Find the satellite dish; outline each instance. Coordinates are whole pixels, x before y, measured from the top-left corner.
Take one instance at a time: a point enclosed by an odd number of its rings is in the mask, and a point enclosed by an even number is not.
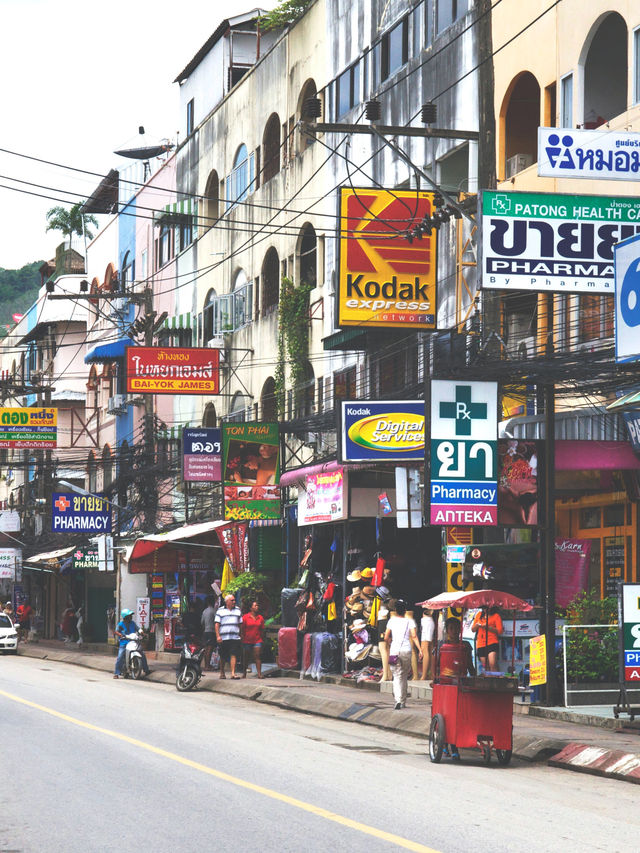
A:
[[[114,152],[117,155],[127,158],[137,160],[147,160],[156,157],[173,149],[174,145],[171,143],[158,144],[160,145],[119,150]]]

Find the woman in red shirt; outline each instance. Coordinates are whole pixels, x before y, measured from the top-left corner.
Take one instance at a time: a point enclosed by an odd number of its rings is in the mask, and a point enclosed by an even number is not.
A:
[[[253,600],[249,610],[242,618],[242,641],[244,677],[246,676],[251,653],[256,666],[257,677],[262,679],[261,668],[261,650],[264,639],[264,632],[265,622],[263,617],[259,612],[260,607],[258,601]]]
[[[471,627],[471,631],[476,634],[476,654],[485,670],[496,671],[498,666],[499,637],[503,632],[503,625],[498,607],[491,607],[488,612],[485,608],[476,614]]]

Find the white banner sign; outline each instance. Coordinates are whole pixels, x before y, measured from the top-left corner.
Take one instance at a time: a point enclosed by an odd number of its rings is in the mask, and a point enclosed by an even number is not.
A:
[[[615,246],[615,353],[617,362],[640,361],[640,235]]]
[[[136,614],[136,623],[139,628],[149,629],[150,625],[150,597],[137,597]]]
[[[571,178],[637,181],[640,174],[640,133],[607,130],[583,130],[568,128],[546,128],[540,127],[538,131],[538,175],[543,177],[564,178]]]
[[[14,581],[18,580],[21,573],[22,561],[22,550],[11,548],[0,548],[0,579],[6,579]]]
[[[0,532],[7,532],[11,533],[20,532],[21,528],[20,520],[20,516],[18,512],[13,510],[0,511]]]

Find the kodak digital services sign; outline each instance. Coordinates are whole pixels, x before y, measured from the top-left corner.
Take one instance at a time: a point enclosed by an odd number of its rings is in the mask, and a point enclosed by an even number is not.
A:
[[[340,236],[339,280],[336,323],[338,327],[355,326],[381,328],[398,327],[426,330],[435,329],[436,315],[436,231],[409,242],[405,234],[433,212],[433,194],[427,192],[341,187],[339,200]]]

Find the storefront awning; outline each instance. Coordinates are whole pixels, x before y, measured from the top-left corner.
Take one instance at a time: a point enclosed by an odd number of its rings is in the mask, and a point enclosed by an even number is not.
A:
[[[169,329],[186,330],[191,329],[192,317],[190,312],[169,316],[163,322],[162,327]]]
[[[110,363],[119,359],[123,359],[126,354],[126,347],[133,345],[131,339],[125,336],[117,340],[102,344],[98,344],[91,348],[86,354],[83,361],[88,364],[93,363]]]
[[[333,460],[327,462],[290,470],[283,473],[280,478],[279,485],[283,487],[299,484],[304,484],[305,477],[319,473],[329,473],[337,470],[341,468],[348,471],[363,470],[380,467],[380,463],[375,462],[367,463],[346,463]]]
[[[76,546],[72,545],[64,548],[48,552],[44,552],[36,554],[23,560],[23,566],[28,569],[31,563],[32,564],[39,567],[43,565],[51,563],[56,564],[62,559],[70,555],[75,550]]]
[[[151,534],[141,537],[134,543],[129,556],[130,563],[143,558],[171,544],[177,545],[188,544],[188,540],[210,533],[223,526],[228,525],[228,521],[219,520],[183,526],[162,534]],[[220,547],[216,545],[212,547]]]
[[[640,408],[640,391],[636,390],[636,391],[624,395],[620,397],[605,407],[608,412],[619,412],[625,410]]]

